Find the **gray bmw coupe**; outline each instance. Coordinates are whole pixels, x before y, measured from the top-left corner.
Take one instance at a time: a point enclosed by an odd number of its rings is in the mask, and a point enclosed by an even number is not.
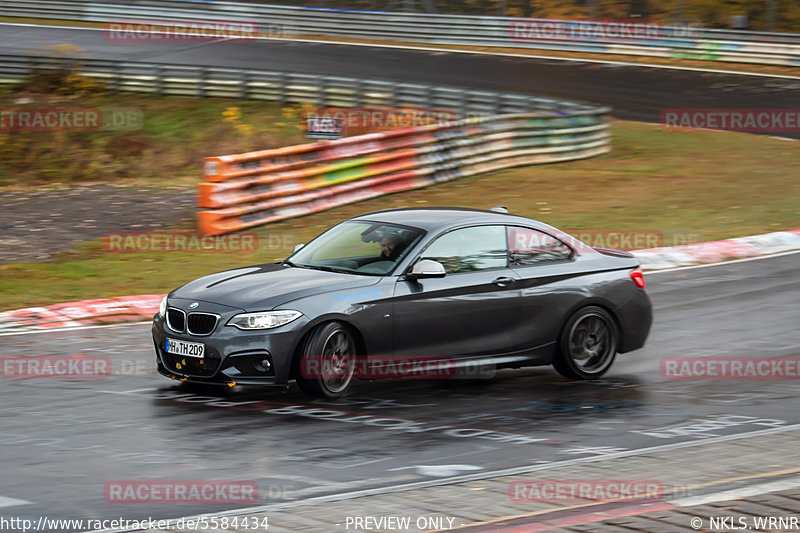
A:
[[[554,227],[495,208],[489,211],[456,208],[388,209],[358,216],[330,228],[283,261],[225,271],[197,279],[166,295],[152,326],[158,371],[169,378],[196,383],[286,386],[291,379],[308,395],[333,398],[344,395],[356,378],[452,376],[467,368],[502,368],[552,364],[558,372],[569,379],[592,379],[604,375],[618,354],[642,347],[648,335],[653,317],[639,263],[630,253],[588,246]]]

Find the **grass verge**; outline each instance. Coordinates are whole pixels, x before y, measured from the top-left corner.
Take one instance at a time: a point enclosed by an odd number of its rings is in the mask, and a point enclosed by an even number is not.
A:
[[[100,241],[86,243],[45,263],[7,264],[0,266],[0,308],[4,310],[73,300],[168,291],[196,277],[225,269],[277,260],[287,256],[294,242],[305,242],[334,223],[363,212],[396,207],[455,206],[486,208],[499,204],[508,206],[513,213],[541,220],[562,228],[574,230],[627,230],[635,232],[662,232],[666,245],[688,241],[694,242],[800,228],[800,180],[800,143],[734,132],[689,131],[666,131],[655,125],[618,121],[612,124],[614,151],[597,158],[566,163],[510,169],[374,199],[258,228],[260,250],[254,253],[214,253],[158,252],[127,254],[107,253]]]
[[[78,76],[69,78],[72,94],[59,94],[50,87],[38,87],[36,79],[20,87],[0,87],[0,109],[23,111],[52,109],[69,110],[96,110],[101,120],[115,116],[121,120],[121,125],[74,131],[16,131],[8,126],[0,130],[0,187],[18,190],[47,185],[58,188],[82,184],[103,183],[162,186],[168,181],[173,186],[192,186],[203,177],[203,157],[290,145],[306,142],[300,119],[301,109],[255,100],[237,100],[224,98],[160,97],[138,94],[109,94],[100,86],[84,89],[84,85],[96,83],[89,79]],[[12,124],[7,117],[4,123]]]

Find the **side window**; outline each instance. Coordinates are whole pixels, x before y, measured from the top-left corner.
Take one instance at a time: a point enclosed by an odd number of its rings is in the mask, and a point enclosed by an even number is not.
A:
[[[568,260],[572,254],[572,249],[567,245],[554,237],[534,229],[518,227],[508,227],[508,244],[512,266],[525,266],[557,261]]]
[[[477,226],[452,231],[438,238],[424,251],[421,258],[434,260],[443,264],[447,273],[457,273],[507,267],[507,253],[505,237],[505,228],[501,226]]]

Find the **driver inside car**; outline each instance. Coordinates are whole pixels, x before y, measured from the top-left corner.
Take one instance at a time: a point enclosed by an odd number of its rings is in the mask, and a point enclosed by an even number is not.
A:
[[[393,234],[383,236],[380,242],[381,250],[379,261],[396,261],[406,248],[406,244],[401,235]]]

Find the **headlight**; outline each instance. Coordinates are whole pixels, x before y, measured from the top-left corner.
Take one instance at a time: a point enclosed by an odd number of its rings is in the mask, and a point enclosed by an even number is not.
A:
[[[239,314],[230,319],[227,324],[245,330],[270,329],[284,325],[302,316],[302,313],[292,310],[281,310],[277,311],[262,312]]]
[[[159,307],[159,313],[162,317],[166,317],[167,301],[167,296],[164,296],[161,301]]]

